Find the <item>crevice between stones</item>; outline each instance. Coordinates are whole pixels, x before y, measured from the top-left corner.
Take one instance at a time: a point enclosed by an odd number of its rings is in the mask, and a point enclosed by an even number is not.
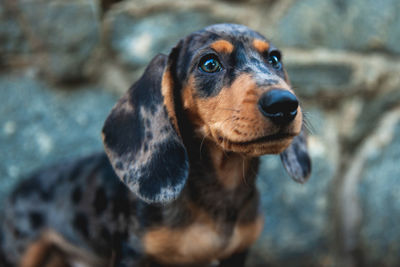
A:
[[[358,192],[358,186],[361,180],[366,161],[371,153],[388,145],[393,138],[394,130],[395,125],[400,121],[400,107],[396,107],[381,116],[374,131],[369,135],[364,135],[366,136],[354,153],[350,153],[344,149],[344,154],[341,159],[340,168],[336,178],[336,187],[332,193],[332,200],[335,207],[334,218],[336,230],[336,235],[335,239],[337,258],[340,261],[337,266],[350,267],[363,265],[363,256],[360,252],[361,250],[359,242],[360,227],[363,217]]]

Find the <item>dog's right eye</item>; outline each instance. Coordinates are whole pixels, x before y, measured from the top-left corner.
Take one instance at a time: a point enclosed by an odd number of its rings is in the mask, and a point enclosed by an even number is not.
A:
[[[204,57],[200,60],[200,62],[199,67],[201,71],[209,73],[213,73],[218,72],[222,70],[222,68],[221,64],[218,59],[215,55],[208,55]]]
[[[282,70],[281,55],[279,51],[272,51],[269,56],[268,60],[269,64],[271,64],[272,67],[277,70]]]

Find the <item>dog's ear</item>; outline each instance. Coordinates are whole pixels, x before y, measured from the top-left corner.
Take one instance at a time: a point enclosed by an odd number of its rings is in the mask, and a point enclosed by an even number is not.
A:
[[[162,55],[156,56],[147,67],[143,75],[116,104],[105,122],[103,129],[103,139],[105,150],[116,173],[123,182],[140,198],[149,203],[167,203],[176,199],[179,195],[184,186],[188,176],[189,169],[187,152],[184,146],[179,132],[174,105],[174,84],[170,71],[173,59],[178,48],[175,48],[169,57]]]
[[[304,127],[300,134],[294,138],[290,146],[284,151],[280,154],[281,160],[285,168],[290,176],[297,182],[301,183],[305,183],[308,179],[310,175],[311,171],[311,160],[308,152],[307,145],[307,136]]]

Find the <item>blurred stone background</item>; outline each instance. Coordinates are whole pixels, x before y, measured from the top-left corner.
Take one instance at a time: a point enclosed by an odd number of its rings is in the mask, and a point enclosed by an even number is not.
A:
[[[148,0],[0,0],[0,201],[19,179],[36,168],[102,149],[100,131],[103,121],[118,97],[135,81],[151,58],[158,52],[166,53],[183,36],[207,25],[220,22],[231,22],[244,24],[266,35],[283,51],[285,64],[297,93],[301,98],[311,130],[309,145],[313,161],[313,173],[308,183],[301,185],[295,183],[286,175],[277,156],[263,156],[259,180],[266,223],[262,237],[253,248],[247,266],[400,266],[400,0],[240,0],[230,1]]]

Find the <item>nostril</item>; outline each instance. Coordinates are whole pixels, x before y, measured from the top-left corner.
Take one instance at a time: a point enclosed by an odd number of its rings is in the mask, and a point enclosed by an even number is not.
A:
[[[295,95],[294,95],[288,91],[279,89],[274,89],[267,92],[262,95],[259,101],[259,108],[263,114],[263,115],[267,117],[277,124],[283,124],[291,122],[296,116],[299,103]]]

